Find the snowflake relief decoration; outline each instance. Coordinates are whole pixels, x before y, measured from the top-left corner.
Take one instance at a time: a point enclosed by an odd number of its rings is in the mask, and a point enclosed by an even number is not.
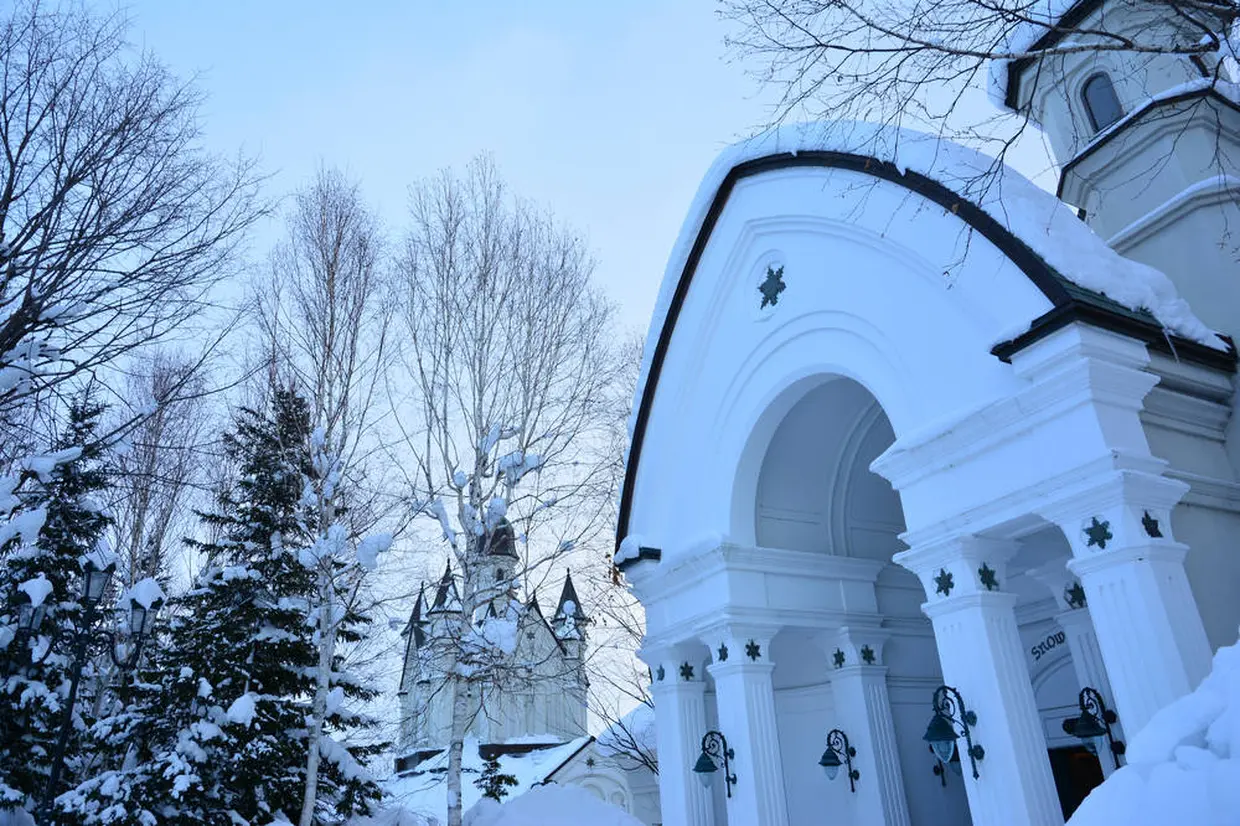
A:
[[[778,266],[768,265],[766,271],[765,276],[757,288],[761,295],[759,310],[765,310],[768,306],[774,308],[778,303],[780,296],[787,286],[782,278],[784,270],[782,265]]]

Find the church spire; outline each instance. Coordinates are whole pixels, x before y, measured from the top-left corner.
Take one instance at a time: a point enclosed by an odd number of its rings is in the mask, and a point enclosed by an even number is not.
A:
[[[589,620],[582,609],[581,604],[572,581],[570,572],[566,572],[566,577],[557,608],[552,618],[552,624],[561,638],[567,638],[579,636],[583,625]]]
[[[435,600],[429,612],[430,615],[458,612],[461,610],[461,602],[451,567],[451,563],[449,560],[437,588]]]

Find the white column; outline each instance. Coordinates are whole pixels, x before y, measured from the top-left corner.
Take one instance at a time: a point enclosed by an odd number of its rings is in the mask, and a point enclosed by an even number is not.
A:
[[[703,635],[703,640],[711,648],[714,663],[708,668],[714,680],[719,726],[735,756],[731,764],[737,780],[728,803],[728,822],[740,826],[789,826],[772,682],[773,663],[769,660],[769,644],[775,629],[729,626]]]
[[[921,607],[932,622],[945,683],[959,690],[966,708],[976,714],[976,724],[970,727],[974,744],[983,746],[984,758],[977,762],[978,778],[974,778],[964,738],[957,740],[973,826],[1061,826],[1063,819],[1047,754],[1046,745],[1014,613],[1016,596],[1002,591],[1005,573],[1004,564],[1015,550],[1011,544],[964,536],[932,547],[918,547],[896,555],[895,561],[919,575],[929,600]],[[931,698],[927,697],[926,722],[933,717]]]
[[[1211,651],[1182,563],[1188,547],[1172,539],[1170,510],[1188,488],[1186,484],[1151,473],[1119,469],[1101,476],[1093,486],[1038,512],[1060,525],[1072,548],[1073,556],[1067,567],[1081,581],[1119,716],[1130,736],[1137,734],[1158,710],[1193,690],[1210,669]]]
[[[688,826],[712,826],[714,820],[710,794],[693,775],[692,768],[699,755],[702,738],[706,731],[705,686],[703,676],[695,673],[687,680],[681,675],[680,666],[690,654],[684,649],[670,648],[652,652],[642,651],[642,659],[650,666],[652,673],[651,693],[654,703],[656,723],[656,742],[659,765],[659,788],[662,819],[665,824],[684,824]]]
[[[829,727],[843,730],[857,753],[852,763],[860,775],[856,783],[856,794],[849,797],[854,813],[848,822],[897,826],[909,826],[910,820],[887,686],[887,668],[882,663],[882,653],[888,634],[879,629],[851,626],[841,628],[837,633],[825,635],[822,640],[831,668],[831,682],[834,699],[835,718]],[[840,777],[835,782],[847,782],[847,777]]]
[[[1110,709],[1115,708],[1112,690],[1087,604],[1087,597],[1079,580],[1066,569],[1066,560],[1053,561],[1039,569],[1030,571],[1030,575],[1048,587],[1061,611],[1054,618],[1065,634],[1079,688],[1090,687],[1098,691]],[[1110,753],[1100,753],[1098,757],[1105,778],[1115,771],[1115,759]],[[1119,722],[1113,728],[1115,739],[1122,739],[1121,727]]]

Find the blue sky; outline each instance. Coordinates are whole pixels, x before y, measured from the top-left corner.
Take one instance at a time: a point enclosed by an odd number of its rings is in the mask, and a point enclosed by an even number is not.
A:
[[[256,153],[273,177],[269,192],[281,195],[306,181],[320,162],[342,167],[359,180],[394,238],[402,229],[408,184],[445,166],[461,167],[478,152],[491,152],[514,190],[545,204],[586,233],[599,261],[598,278],[621,307],[621,323],[644,331],[671,244],[701,176],[719,149],[764,123],[767,110],[743,68],[725,59],[724,30],[709,0],[642,0],[620,3],[547,2],[458,4],[380,0],[365,3],[139,0],[126,4],[135,43],[149,48],[181,76],[196,72],[208,98],[204,111],[205,138],[214,151]],[[259,253],[279,229],[272,224],[255,241]]]

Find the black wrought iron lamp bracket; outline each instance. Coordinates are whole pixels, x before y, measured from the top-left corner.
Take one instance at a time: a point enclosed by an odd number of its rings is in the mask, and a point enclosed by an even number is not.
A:
[[[856,789],[855,784],[860,776],[859,771],[853,768],[852,760],[856,755],[856,749],[850,745],[846,734],[841,729],[832,729],[827,735],[827,746],[843,760],[850,784],[850,790],[855,793]]]
[[[1083,716],[1088,715],[1098,722],[1105,734],[1116,770],[1121,767],[1120,758],[1126,751],[1126,744],[1121,740],[1114,739],[1113,727],[1118,721],[1117,713],[1108,707],[1099,691],[1088,686],[1081,689],[1078,699],[1078,704]],[[1076,736],[1081,718],[1064,720],[1063,727],[1066,733]]]
[[[732,785],[736,783],[737,778],[730,768],[730,760],[735,758],[734,750],[728,747],[726,739],[720,731],[711,730],[704,735],[701,748],[703,754],[717,761],[721,759],[723,766],[723,774],[726,786],[726,795],[730,799]]]
[[[958,690],[951,686],[941,685],[935,692],[933,698],[934,711],[948,721],[966,741],[966,754],[969,756],[974,779],[980,779],[976,761],[983,759],[985,754],[984,747],[972,741],[972,727],[976,726],[977,718],[975,712],[967,709]]]

